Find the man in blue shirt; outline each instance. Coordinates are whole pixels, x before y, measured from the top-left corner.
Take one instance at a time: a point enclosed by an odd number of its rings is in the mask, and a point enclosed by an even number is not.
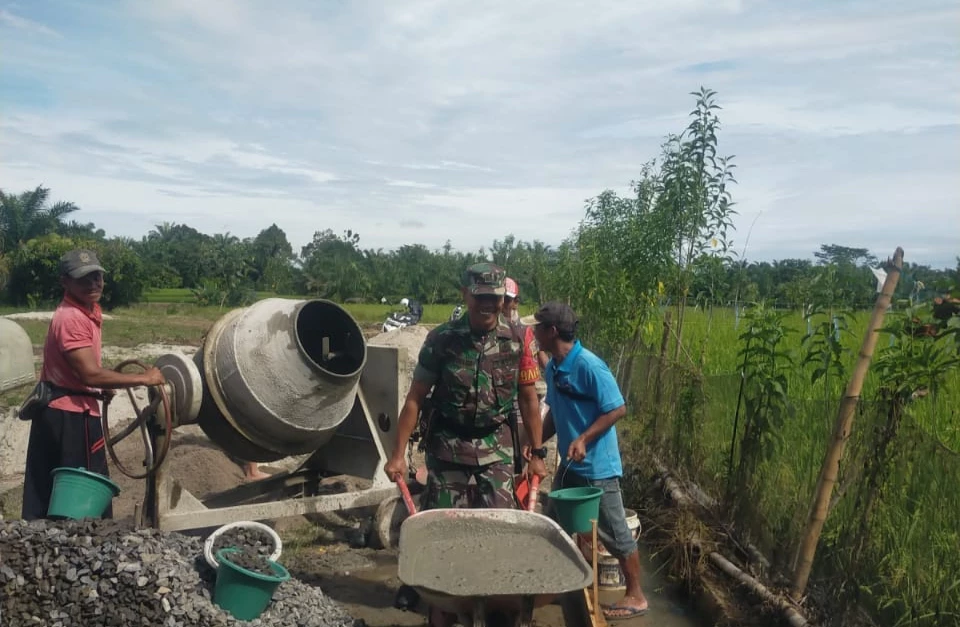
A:
[[[627,524],[620,486],[620,478],[623,474],[615,423],[626,414],[625,402],[614,377],[605,363],[576,339],[578,317],[568,305],[558,302],[550,302],[540,307],[531,320],[523,320],[528,324],[535,324],[535,337],[540,348],[553,354],[543,374],[547,384],[546,404],[550,407],[543,424],[543,442],[557,434],[558,449],[565,457],[556,473],[552,489],[591,486],[603,488],[597,529],[603,544],[612,555],[618,559],[626,581],[625,597],[619,602],[603,609],[606,619],[613,620],[630,618],[648,613],[648,603],[640,586],[640,566],[637,544]],[[539,455],[544,451],[530,451]]]

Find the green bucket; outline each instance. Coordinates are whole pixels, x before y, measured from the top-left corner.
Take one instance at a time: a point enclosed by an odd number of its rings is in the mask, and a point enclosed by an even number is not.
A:
[[[59,467],[52,471],[53,487],[47,514],[48,518],[63,519],[100,518],[106,510],[112,499],[120,493],[120,488],[106,476],[80,468]]]
[[[229,554],[239,552],[237,548],[222,548],[215,554],[219,564],[214,591],[214,603],[231,614],[237,619],[246,621],[258,618],[271,602],[274,593],[279,584],[290,579],[290,574],[281,564],[270,560],[269,565],[276,576],[268,576],[252,572],[233,563],[228,558]]]
[[[568,533],[586,533],[592,530],[592,520],[598,519],[600,499],[603,493],[602,488],[590,487],[577,487],[560,489],[549,493],[549,500],[554,509],[559,525]]]

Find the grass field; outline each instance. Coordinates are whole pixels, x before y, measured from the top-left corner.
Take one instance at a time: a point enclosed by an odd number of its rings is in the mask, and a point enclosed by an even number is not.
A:
[[[885,422],[885,416],[873,401],[879,380],[874,370],[868,376],[841,471],[840,487],[846,491],[830,514],[818,551],[814,581],[834,593],[842,591],[861,602],[885,625],[960,625],[960,496],[955,489],[960,479],[960,371],[954,369],[942,391],[913,402],[894,445],[895,455],[885,471],[881,492],[868,526],[864,549],[856,559],[850,539],[857,534],[863,511],[864,466],[875,454],[875,435]],[[681,363],[687,366],[700,360],[703,351],[703,377],[694,405],[684,405],[684,390],[675,390],[667,421],[655,435],[649,409],[655,396],[649,371],[636,373],[633,396],[635,436],[658,443],[659,452],[715,496],[722,497],[727,486],[729,460],[739,389],[739,335],[745,328],[731,310],[717,310],[711,317],[702,312],[688,313]],[[810,369],[801,367],[801,340],[807,324],[798,313],[785,321],[794,331],[784,342],[796,365],[788,373],[788,392],[793,412],[777,431],[775,453],[756,468],[740,529],[781,567],[788,571],[804,525],[846,380],[811,383]],[[857,315],[849,336],[845,337],[847,373],[851,371],[868,322],[868,312]],[[662,324],[658,319],[648,330],[646,340],[650,346],[659,346]],[[890,345],[890,339],[882,334],[874,358]],[[673,388],[667,376],[662,387]],[[740,433],[744,418],[740,410]]]
[[[394,303],[382,304],[378,303],[347,303],[342,305],[361,323],[371,323],[383,321],[391,312],[399,310],[401,305]],[[148,289],[143,296],[143,302],[150,305],[167,304],[192,305],[196,300],[191,290],[183,288]],[[427,303],[424,307],[424,314],[422,322],[426,324],[438,324],[447,320],[454,308],[455,304],[432,305]],[[297,299],[308,298],[302,295],[280,295],[268,292],[257,292],[257,299],[275,297]],[[526,315],[533,312],[533,305],[528,305],[522,308],[522,314]]]
[[[206,330],[230,308],[201,307],[191,303],[152,303],[148,302],[107,312],[113,319],[104,321],[103,334],[105,344],[123,347],[131,347],[144,343],[165,343],[191,345],[199,345]],[[395,305],[367,304],[344,304],[344,308],[362,325],[371,325],[382,323],[389,314],[399,308]],[[438,324],[447,320],[453,310],[453,305],[425,305],[422,323],[428,325]],[[16,320],[26,330],[35,344],[42,343],[48,326],[47,321]],[[0,307],[0,315],[25,312],[29,310],[22,308]],[[533,311],[529,307],[521,311],[525,315]]]

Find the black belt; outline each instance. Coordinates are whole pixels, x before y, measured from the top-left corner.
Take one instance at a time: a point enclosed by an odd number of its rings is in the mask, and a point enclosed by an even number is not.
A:
[[[481,439],[487,436],[494,434],[507,424],[506,420],[491,426],[475,427],[459,424],[452,421],[445,421],[441,419],[440,424],[436,424],[438,430],[442,431],[449,432],[461,439]]]

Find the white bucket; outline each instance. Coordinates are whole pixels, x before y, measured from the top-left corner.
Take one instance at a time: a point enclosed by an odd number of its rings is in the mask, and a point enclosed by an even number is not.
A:
[[[217,569],[219,565],[215,558],[213,551],[213,547],[216,540],[220,535],[229,530],[235,528],[242,528],[258,530],[263,532],[273,540],[274,550],[269,559],[276,562],[282,554],[282,541],[278,534],[270,527],[262,523],[254,521],[237,521],[222,526],[208,536],[204,543],[204,556],[206,561],[212,568]]]
[[[598,541],[598,573],[599,587],[608,590],[621,590],[626,588],[625,579],[619,564],[619,560],[611,555],[602,542]],[[639,538],[641,527],[639,517],[635,511],[626,508],[626,522],[635,540]]]
[[[621,590],[626,588],[625,581],[618,559],[610,555],[598,555],[598,582],[599,588],[606,590]]]

